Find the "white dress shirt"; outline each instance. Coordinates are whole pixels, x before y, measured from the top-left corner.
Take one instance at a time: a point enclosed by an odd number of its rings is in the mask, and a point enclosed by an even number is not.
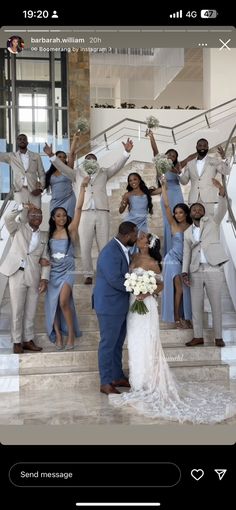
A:
[[[130,262],[129,255],[129,248],[128,248],[121,243],[115,236],[114,238],[121,247],[125,255],[126,259],[128,263],[128,266]]]
[[[197,159],[196,161],[196,165],[199,178],[200,177],[201,177],[205,163],[205,157],[202,159]]]
[[[23,186],[27,186],[28,185],[27,180],[26,174],[28,170],[29,166],[29,154],[27,150],[26,153],[23,153],[19,151],[17,152],[20,154],[21,160],[25,170],[25,175],[24,179]]]
[[[197,226],[193,224],[192,227],[192,231],[193,237],[196,242],[199,242],[200,238],[201,230],[200,232],[200,227]],[[200,263],[208,263],[203,251],[201,247],[200,252]]]

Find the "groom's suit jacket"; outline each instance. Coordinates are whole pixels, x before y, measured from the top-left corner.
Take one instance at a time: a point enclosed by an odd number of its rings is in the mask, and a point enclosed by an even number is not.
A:
[[[119,243],[113,238],[102,250],[99,255],[97,263],[97,268],[96,283],[94,289],[92,300],[93,306],[98,314],[111,315],[124,315],[128,312],[129,304],[129,294],[124,286],[125,276],[129,269],[127,259]]]

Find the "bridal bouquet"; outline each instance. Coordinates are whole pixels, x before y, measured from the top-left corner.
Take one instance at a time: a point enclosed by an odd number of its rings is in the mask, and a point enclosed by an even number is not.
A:
[[[156,280],[154,271],[148,270],[150,271],[145,271],[140,268],[131,273],[126,273],[125,278],[126,280],[124,284],[127,292],[132,292],[136,297],[140,294],[147,294],[145,293],[153,294],[155,289],[157,288]],[[148,309],[143,301],[135,300],[130,309],[131,312],[135,312],[139,314],[146,314],[148,311]]]
[[[96,173],[99,167],[99,165],[97,161],[90,159],[85,160],[81,166],[84,171],[90,176]]]
[[[82,118],[82,117],[78,119],[78,123],[77,128],[80,132],[85,133],[89,130],[89,124],[86,118]]]
[[[157,177],[157,179],[162,179],[165,173],[173,168],[173,161],[170,159],[164,154],[157,154],[153,159],[155,165]]]

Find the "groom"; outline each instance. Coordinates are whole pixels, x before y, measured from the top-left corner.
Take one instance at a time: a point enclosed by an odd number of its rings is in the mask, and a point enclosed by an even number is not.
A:
[[[100,333],[100,341],[98,353],[98,358],[100,377],[101,382],[100,391],[105,394],[114,393],[120,393],[115,386],[124,386],[129,387],[128,381],[125,377],[122,368],[122,351],[123,345],[126,335],[126,319],[129,307],[129,294],[124,286],[125,276],[129,269],[129,255],[128,248],[135,245],[137,238],[137,228],[135,224],[127,221],[120,224],[117,236],[112,239],[102,250],[99,255],[97,263],[97,275],[92,300],[98,318]]]

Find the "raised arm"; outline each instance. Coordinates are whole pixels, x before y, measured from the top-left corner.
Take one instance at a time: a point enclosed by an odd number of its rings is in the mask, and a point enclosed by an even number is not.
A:
[[[72,239],[74,242],[75,240],[78,228],[80,221],[83,203],[84,203],[84,199],[86,188],[90,180],[90,176],[86,177],[85,176],[80,187],[80,190],[75,210],[74,217],[68,228],[69,231]]]
[[[219,225],[223,219],[226,213],[227,209],[227,203],[225,195],[224,186],[216,179],[212,178],[212,181],[215,187],[217,187],[219,191],[219,200],[213,219],[216,224]]]
[[[11,160],[11,154],[13,153],[8,153],[0,152],[0,162],[6,162],[4,163],[10,164]]]
[[[42,162],[41,157],[42,156],[38,155],[38,167],[37,171],[40,183],[41,183],[42,190],[44,189],[45,185],[45,173]]]
[[[167,193],[166,184],[165,180],[163,178],[162,185],[162,195],[164,206],[166,211],[166,215],[168,222],[170,225],[171,226],[176,226],[176,222],[174,218],[173,217],[172,212],[170,207]]]
[[[149,129],[148,131],[147,129],[146,136],[148,136],[149,137],[151,145],[153,152],[153,156],[155,157],[159,152],[154,136],[152,131]]]
[[[133,147],[133,141],[128,138],[126,142],[127,143],[122,142],[123,146],[124,146],[125,152],[121,159],[112,165],[108,168],[105,169],[107,174],[107,178],[109,179],[115,175],[125,164],[127,160],[130,156],[130,153]]]
[[[79,129],[76,133],[74,133],[70,149],[70,153],[68,155],[68,166],[73,169],[74,168],[74,164],[77,151],[78,151],[78,147],[81,134]]]
[[[20,204],[15,207],[11,212],[4,217],[5,221],[5,225],[7,229],[10,234],[11,235],[15,234],[20,227],[22,223],[26,223],[27,221],[28,213],[30,206],[35,208],[36,207],[30,204]],[[16,221],[17,216],[19,216],[19,221]]]
[[[218,172],[224,175],[228,175],[230,172],[230,168],[229,163],[227,159],[225,159],[225,152],[221,145],[219,146],[217,150],[222,159],[222,161],[219,161],[218,165],[216,167],[217,172]]]
[[[76,180],[76,175],[75,170],[74,170],[64,163],[58,158],[55,155],[52,150],[52,144],[48,145],[49,144],[45,143],[44,151],[48,156],[53,164],[61,173],[67,177],[73,182]]]
[[[197,156],[197,152],[196,152],[192,154],[191,154],[186,158],[180,162],[179,161],[179,165],[178,169],[181,170],[186,166],[188,162],[196,158]]]

